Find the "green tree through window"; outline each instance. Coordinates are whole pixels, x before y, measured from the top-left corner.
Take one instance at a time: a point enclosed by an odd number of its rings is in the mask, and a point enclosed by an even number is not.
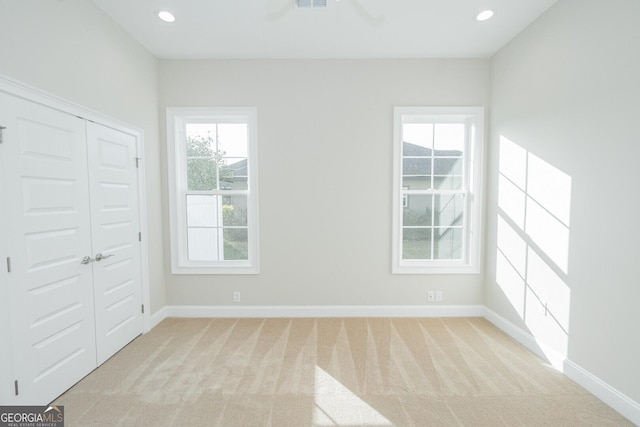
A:
[[[186,146],[187,162],[187,180],[188,190],[193,191],[208,191],[220,189],[219,182],[232,181],[233,177],[233,171],[228,167],[224,161],[225,152],[218,149],[215,139],[209,135],[205,136],[192,134],[187,136]]]

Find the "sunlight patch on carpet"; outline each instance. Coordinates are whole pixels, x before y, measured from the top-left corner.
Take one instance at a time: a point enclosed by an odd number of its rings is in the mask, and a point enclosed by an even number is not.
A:
[[[316,366],[315,373],[315,393],[313,417],[313,426],[392,426],[391,422],[367,403],[342,384],[332,376],[318,366]]]

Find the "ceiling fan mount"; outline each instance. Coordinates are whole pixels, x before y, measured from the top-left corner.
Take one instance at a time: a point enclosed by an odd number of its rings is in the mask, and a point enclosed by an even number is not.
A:
[[[269,21],[276,21],[281,19],[293,9],[323,9],[328,7],[329,0],[270,0],[267,4],[266,16]],[[352,5],[357,13],[364,21],[373,26],[378,26],[382,24],[385,17],[381,14],[372,14],[366,7],[362,5],[361,0],[335,0],[336,3],[348,3]]]

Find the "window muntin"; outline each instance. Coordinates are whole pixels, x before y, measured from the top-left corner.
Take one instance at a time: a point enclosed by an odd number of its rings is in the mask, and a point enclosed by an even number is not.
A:
[[[483,112],[481,108],[396,107],[394,114],[395,127],[394,144],[394,230],[393,273],[461,273],[478,271],[480,180],[481,149],[483,122]]]
[[[168,109],[167,114],[171,186],[172,268],[173,273],[258,273],[256,155],[256,111],[251,108],[221,109]]]

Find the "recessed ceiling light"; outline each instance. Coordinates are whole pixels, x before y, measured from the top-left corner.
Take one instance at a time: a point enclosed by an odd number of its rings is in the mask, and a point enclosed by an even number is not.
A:
[[[476,16],[477,21],[485,21],[493,17],[494,13],[492,10],[485,10],[481,12]]]
[[[175,21],[175,16],[171,13],[167,11],[159,11],[157,14],[158,18],[162,20],[163,21],[171,23]]]

